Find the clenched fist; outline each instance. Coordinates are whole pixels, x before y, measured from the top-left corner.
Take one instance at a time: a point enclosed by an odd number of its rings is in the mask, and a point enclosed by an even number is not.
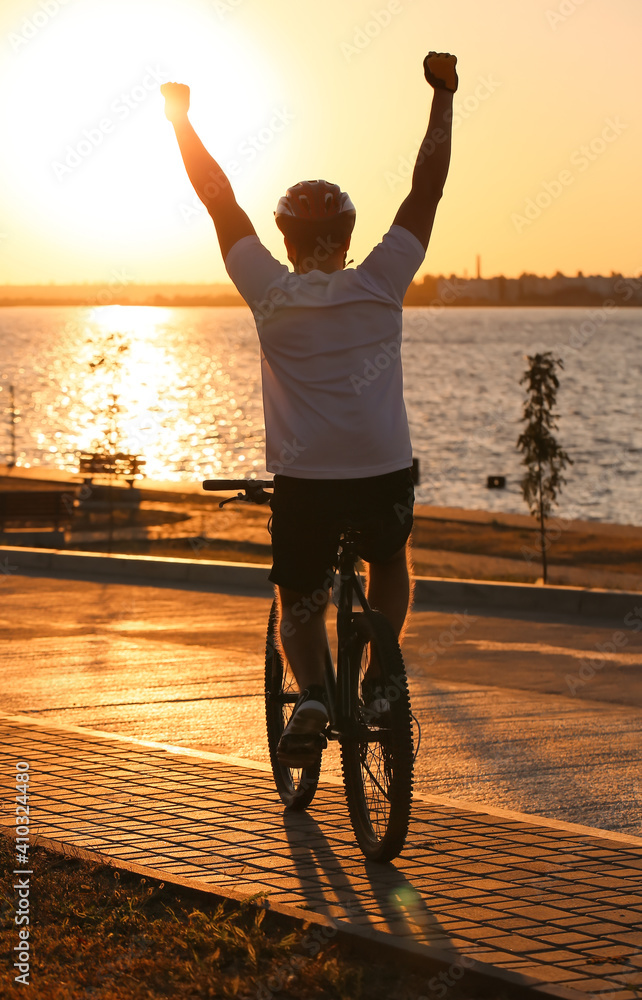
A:
[[[189,86],[183,84],[172,82],[162,84],[160,90],[165,99],[165,114],[167,119],[172,122],[187,115],[190,103],[190,90]]]
[[[426,79],[435,89],[444,89],[454,93],[458,87],[458,78],[456,70],[457,57],[448,53],[438,53],[431,50],[425,58],[423,63]]]

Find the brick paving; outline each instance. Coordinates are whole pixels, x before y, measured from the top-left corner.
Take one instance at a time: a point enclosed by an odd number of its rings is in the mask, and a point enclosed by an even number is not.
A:
[[[537,816],[528,821],[434,800],[416,799],[406,850],[391,866],[366,864],[354,841],[340,785],[323,782],[308,814],[285,814],[268,771],[261,764],[33,721],[22,717],[0,716],[0,756],[2,760],[2,824],[11,826],[15,760],[29,761],[32,832],[115,858],[246,894],[267,892],[271,901],[293,905],[443,950],[456,960],[462,956],[609,1000],[642,998],[642,840],[551,826]]]

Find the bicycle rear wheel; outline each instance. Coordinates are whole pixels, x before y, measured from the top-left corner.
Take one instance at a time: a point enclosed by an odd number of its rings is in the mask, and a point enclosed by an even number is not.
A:
[[[321,760],[311,768],[292,768],[280,763],[277,757],[277,749],[280,738],[288,722],[299,695],[298,688],[290,667],[282,656],[276,640],[278,625],[277,604],[274,600],[270,613],[266,641],[265,682],[266,726],[271,764],[277,790],[285,806],[294,810],[302,810],[308,807],[316,793],[321,767]]]
[[[342,763],[347,803],[353,829],[361,850],[370,861],[388,862],[401,852],[407,835],[412,797],[413,759],[412,719],[405,666],[395,633],[388,621],[378,611],[353,614],[348,645],[352,714],[341,744]],[[373,699],[375,671],[377,696]]]

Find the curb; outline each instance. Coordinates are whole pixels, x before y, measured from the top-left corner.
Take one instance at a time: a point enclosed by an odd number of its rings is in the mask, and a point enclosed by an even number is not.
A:
[[[242,563],[126,555],[15,547],[0,545],[0,562],[4,573],[11,575],[17,570],[45,571],[43,573],[79,575],[83,578],[95,576],[121,578],[126,577],[133,581],[138,580],[156,583],[211,585],[228,588],[259,590],[273,595],[273,585],[268,581],[271,566]]]
[[[421,577],[415,579],[414,602],[432,605],[450,605],[456,608],[467,607],[554,613],[562,615],[576,615],[593,618],[608,618],[620,621],[638,605],[642,605],[642,593],[562,586],[547,586],[522,583],[507,584],[496,582]]]
[[[496,997],[497,988],[501,987],[503,997],[528,998],[552,997],[561,1000],[586,1000],[586,994],[557,984],[551,984],[460,955],[409,940],[395,939],[386,932],[338,921],[312,911],[280,904],[256,901],[252,896],[197,880],[191,880],[147,866],[122,861],[100,853],[34,834],[33,844],[58,853],[106,864],[115,870],[140,875],[146,879],[170,885],[188,898],[228,903],[239,906],[245,902],[265,910],[272,922],[305,932],[311,927],[319,928],[327,942],[334,938],[351,954],[371,963],[375,961],[399,965],[418,973],[433,976],[448,972],[460,989],[473,988],[482,996]],[[0,835],[12,838],[13,829],[0,824]]]
[[[273,586],[268,579],[270,569],[269,565],[174,558],[166,558],[18,547],[0,544],[0,570],[8,575],[20,570],[57,574],[122,578],[158,583],[201,585],[273,594]],[[419,577],[415,579],[414,603],[437,607],[538,612],[620,620],[642,603],[642,593],[563,586],[546,586],[443,578]]]

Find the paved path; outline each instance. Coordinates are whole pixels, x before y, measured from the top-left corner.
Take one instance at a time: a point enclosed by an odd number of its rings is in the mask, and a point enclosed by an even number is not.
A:
[[[417,764],[418,791],[642,836],[642,633],[634,624],[642,615],[618,623],[520,615],[448,612],[419,608],[414,615],[405,645],[414,709],[421,725],[423,741]],[[15,575],[0,577],[0,632],[3,680],[0,710],[29,714],[41,721],[75,725],[266,762],[262,689],[262,654],[269,599],[174,587]],[[325,774],[340,774],[334,746],[324,765]]]
[[[438,802],[417,801],[407,848],[392,866],[366,864],[355,846],[340,787],[323,783],[308,815],[285,815],[268,772],[253,764],[93,732],[38,723],[28,718],[1,716],[0,721],[4,825],[11,824],[12,781],[16,759],[29,762],[32,832],[118,859],[247,893],[268,892],[270,901],[305,907],[346,922],[383,931],[403,940],[439,948],[450,957],[456,979],[467,958],[609,1000],[631,1000],[642,995],[642,842],[592,831],[561,829],[534,818],[530,822]]]

